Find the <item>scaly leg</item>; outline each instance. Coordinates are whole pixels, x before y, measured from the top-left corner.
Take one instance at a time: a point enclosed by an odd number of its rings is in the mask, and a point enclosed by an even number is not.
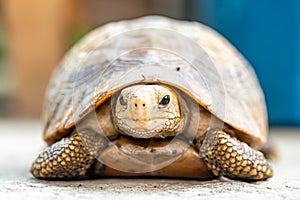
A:
[[[240,141],[237,139],[232,137],[228,134],[223,131],[208,131],[206,135],[201,147],[199,147],[200,151],[199,156],[203,158],[215,176],[225,176],[229,178],[236,179],[247,180],[249,181],[264,180],[273,176],[273,172],[270,165],[261,152],[257,151],[250,147],[245,143]]]
[[[98,134],[90,132],[83,132],[79,133],[73,133],[70,137],[64,138],[45,149],[38,157],[34,162],[30,170],[33,175],[38,178],[51,179],[67,179],[79,177],[86,174],[87,171],[93,163],[96,156],[106,147],[106,142],[104,138]]]

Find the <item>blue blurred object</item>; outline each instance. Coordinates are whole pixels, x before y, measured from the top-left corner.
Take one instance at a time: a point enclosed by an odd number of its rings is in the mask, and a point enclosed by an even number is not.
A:
[[[212,27],[226,37],[249,61],[254,67],[265,93],[268,108],[270,125],[300,125],[300,1],[296,0],[218,0],[190,0],[188,6],[188,13],[190,19],[199,21]]]

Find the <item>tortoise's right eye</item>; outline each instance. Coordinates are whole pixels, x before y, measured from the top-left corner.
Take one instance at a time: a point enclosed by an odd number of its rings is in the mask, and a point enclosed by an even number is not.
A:
[[[126,106],[127,104],[127,103],[124,99],[123,95],[122,95],[119,97],[119,101],[122,106]]]

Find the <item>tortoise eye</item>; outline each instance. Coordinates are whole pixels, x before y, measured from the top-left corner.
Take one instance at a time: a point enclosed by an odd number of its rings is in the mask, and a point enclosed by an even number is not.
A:
[[[127,103],[124,99],[123,95],[122,95],[119,97],[119,101],[122,106],[128,105],[127,104]]]
[[[159,103],[161,105],[165,105],[169,104],[170,100],[170,96],[169,95],[165,95],[161,100]]]

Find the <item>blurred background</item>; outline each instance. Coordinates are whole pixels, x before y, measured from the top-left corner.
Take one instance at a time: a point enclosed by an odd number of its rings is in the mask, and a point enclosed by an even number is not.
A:
[[[53,0],[49,1],[31,0],[18,1],[14,0],[2,0],[0,6],[0,118],[36,118],[40,116],[45,90],[51,73],[66,51],[85,34],[92,29],[105,23],[122,19],[128,19],[151,14],[160,14],[179,19],[194,20],[199,21],[212,27],[222,34],[241,51],[254,67],[265,92],[271,125],[283,125],[296,126],[300,124],[300,1],[296,0],[212,0]]]

